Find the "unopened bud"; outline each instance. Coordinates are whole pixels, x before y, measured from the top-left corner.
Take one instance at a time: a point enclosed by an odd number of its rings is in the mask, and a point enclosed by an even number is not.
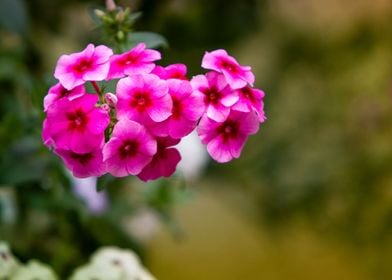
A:
[[[109,11],[114,11],[116,9],[116,5],[114,1],[115,0],[106,0],[106,9]]]
[[[119,30],[117,33],[117,36],[118,40],[122,41],[123,39],[124,41],[125,36],[123,31]]]
[[[105,103],[106,104],[102,104],[100,107],[101,109],[107,112],[110,112],[110,106],[109,105]]]
[[[115,18],[117,22],[121,22],[124,21],[125,16],[123,11],[122,10],[120,11],[116,14]]]
[[[101,18],[105,17],[105,12],[101,10],[97,9],[95,9],[94,12],[97,17]]]
[[[109,92],[105,94],[105,100],[108,105],[113,108],[116,106],[118,100],[117,96],[112,93]]]

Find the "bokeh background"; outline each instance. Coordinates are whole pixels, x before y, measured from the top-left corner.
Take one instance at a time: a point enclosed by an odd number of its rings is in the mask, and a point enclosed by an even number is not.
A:
[[[181,178],[145,185],[136,180],[110,181],[106,191],[109,206],[97,214],[76,196],[59,160],[42,146],[40,138],[43,96],[54,81],[52,75],[58,55],[82,50],[88,42],[101,43],[101,37],[90,16],[93,8],[103,6],[103,1],[51,0],[0,0],[0,238],[9,242],[16,255],[23,260],[37,258],[52,265],[61,276],[69,275],[72,268],[85,262],[90,254],[102,245],[115,245],[135,249],[152,273],[160,280],[223,279],[227,280],[248,279],[392,279],[392,2],[388,0],[191,0],[154,0],[116,1],[143,13],[134,29],[158,32],[167,39],[170,47],[163,49],[163,64],[182,62],[188,64],[190,76],[200,73],[200,61],[205,50],[225,48],[244,65],[251,65],[256,75],[256,86],[266,91],[265,109],[268,120],[263,124],[258,134],[250,138],[240,159],[221,165],[208,161],[201,172],[184,186]]]

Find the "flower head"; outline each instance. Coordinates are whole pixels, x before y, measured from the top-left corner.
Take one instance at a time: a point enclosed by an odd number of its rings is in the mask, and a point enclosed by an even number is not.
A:
[[[109,73],[107,79],[121,78],[127,75],[145,74],[149,73],[153,70],[155,66],[154,61],[161,59],[161,55],[159,51],[148,49],[146,49],[146,45],[144,43],[140,43],[129,51],[118,55],[113,55],[110,60],[110,68]]]
[[[83,153],[76,153],[70,150],[57,149],[56,148],[54,152],[62,158],[66,166],[72,173],[75,177],[80,178],[84,178],[94,176],[99,176],[103,175],[106,171],[105,166],[103,162],[102,149],[101,147],[97,147],[89,152]]]
[[[262,90],[253,88],[249,86],[246,86],[242,88],[237,90],[239,97],[239,99],[232,107],[233,110],[244,112],[251,112],[252,110],[256,112],[258,116],[260,122],[264,122],[266,119],[264,111],[264,106],[263,99],[265,94]]]
[[[172,147],[180,142],[180,139],[173,139],[169,137],[163,138],[157,138],[157,152],[154,156],[149,164],[145,166],[141,172],[138,176],[141,180],[145,181],[154,180],[161,177],[170,177],[175,171],[177,165],[181,159],[180,154],[177,149]]]
[[[201,119],[198,129],[198,133],[202,141],[202,143],[207,145],[207,149],[212,158],[219,162],[223,163],[239,157],[242,149],[249,135],[254,134],[258,131],[259,123],[257,116],[255,112],[243,113],[245,112],[232,111],[228,117],[224,122],[217,122],[210,119],[205,115]]]
[[[95,107],[98,100],[97,95],[87,94],[71,101],[67,99],[62,99],[50,106],[47,112],[47,118],[44,124],[44,133],[43,137],[46,143],[54,143],[55,148],[70,150],[76,153],[84,153],[89,152],[94,148],[102,146],[104,139],[104,131],[108,125],[110,120],[107,112]]]
[[[62,55],[58,60],[54,75],[66,89],[70,90],[77,86],[84,84],[87,81],[100,81],[106,79],[109,69],[109,60],[113,53],[111,49],[103,45],[95,47],[93,44],[89,44],[82,52],[70,54],[71,55]]]
[[[118,100],[116,109],[117,109],[117,118],[128,118],[137,121],[142,122],[146,117],[155,122],[160,122],[165,120],[171,115],[172,105],[172,101],[168,92],[168,87],[166,81],[162,80],[157,76],[152,74],[146,74],[144,75],[137,75],[121,79],[117,85],[117,96]]]
[[[160,78],[165,80],[169,79],[173,79],[188,80],[186,76],[187,72],[187,68],[185,64],[181,64],[179,63],[177,64],[172,64],[165,67],[164,67],[157,65],[153,70],[151,73],[155,74],[160,77]]]
[[[242,66],[231,56],[223,49],[219,49],[211,52],[206,52],[202,60],[202,68],[213,70],[223,74],[229,85],[234,89],[242,88],[248,84],[253,85],[255,79],[254,75],[251,71],[251,66]]]
[[[230,107],[238,101],[238,94],[229,87],[223,75],[216,72],[210,72],[205,75],[198,75],[192,78],[191,83],[194,91],[204,96],[204,101],[206,108],[206,113],[208,117],[216,121],[224,121],[228,116],[230,111]]]
[[[44,111],[46,112],[49,106],[50,106],[58,100],[62,98],[68,98],[70,101],[83,95],[86,93],[85,89],[83,85],[78,86],[70,90],[67,89],[62,86],[61,83],[57,83],[57,84],[51,87],[48,92],[44,99]]]
[[[157,144],[155,140],[147,131],[144,126],[134,121],[123,118],[114,127],[111,139],[106,143],[103,149],[104,161],[107,165],[107,171],[113,175],[119,177],[123,177],[129,175],[138,175],[144,167],[150,162],[157,149]]]

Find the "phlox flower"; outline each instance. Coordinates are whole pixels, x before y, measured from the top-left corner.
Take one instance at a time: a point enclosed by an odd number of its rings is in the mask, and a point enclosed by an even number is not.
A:
[[[252,111],[247,113],[235,111],[231,111],[231,112],[227,119],[223,122],[217,122],[208,118],[208,116],[204,115],[201,120],[198,127],[198,133],[201,139],[202,143],[207,145],[207,150],[213,159],[221,163],[227,162],[240,156],[241,151],[249,135],[254,134],[259,130],[259,122],[256,113]]]
[[[108,172],[117,177],[123,177],[129,175],[138,175],[144,167],[152,160],[153,156],[157,151],[157,142],[147,131],[145,127],[138,123],[129,119],[123,118],[115,125],[113,131],[111,139],[106,143],[103,149],[104,162],[106,163]]]
[[[257,113],[260,122],[264,122],[266,119],[264,111],[264,106],[263,99],[265,95],[263,91],[262,90],[253,88],[249,86],[246,86],[242,88],[237,90],[239,97],[239,99],[232,107],[233,110],[244,112],[249,112],[253,110]]]
[[[72,100],[81,96],[85,94],[86,93],[85,89],[83,85],[78,86],[70,90],[69,90],[65,88],[59,83],[57,83],[57,84],[53,86],[48,90],[48,94],[45,96],[44,101],[44,112],[46,112],[49,106],[50,106],[55,102],[60,99],[65,97],[69,99],[70,100]]]
[[[223,75],[213,71],[203,75],[198,75],[192,78],[191,83],[193,89],[196,93],[204,95],[204,103],[206,107],[206,113],[208,117],[216,121],[221,122],[226,119],[230,112],[230,107],[237,102],[239,98],[237,93],[230,88],[227,83]]]
[[[160,77],[160,78],[165,80],[169,79],[173,79],[188,80],[187,75],[186,77],[187,72],[187,68],[185,64],[181,64],[180,63],[176,64],[172,64],[165,67],[160,66],[158,65],[153,69],[151,73],[155,74]]]
[[[78,53],[74,53],[69,55],[62,55],[59,59],[56,66],[54,75],[66,89],[70,90],[77,86],[84,84],[87,81],[100,81],[105,79],[109,71],[109,60],[113,53],[111,49],[103,45],[95,47],[93,44],[89,44],[84,50]]]
[[[138,176],[141,180],[145,181],[154,180],[161,177],[170,177],[175,171],[177,165],[181,159],[181,155],[177,149],[172,147],[180,142],[180,139],[173,139],[169,137],[163,138],[157,138],[157,152],[152,159],[150,163],[146,165]]]
[[[164,121],[159,123],[148,124],[149,129],[156,135],[161,136],[169,136],[173,138],[181,138],[189,134],[193,130],[194,130],[198,121],[204,112],[205,109],[203,100],[204,96],[200,93],[196,91],[193,91],[192,87],[188,81],[173,79],[169,79],[167,82],[169,89],[169,93],[172,99],[173,105],[170,117]]]
[[[90,151],[85,153],[76,153],[70,150],[56,149],[53,151],[62,158],[64,162],[66,167],[71,171],[74,176],[80,178],[84,178],[94,176],[99,176],[103,175],[106,171],[105,165],[103,162],[102,147],[97,147]]]
[[[127,118],[144,123],[145,118],[150,119],[154,122],[160,122],[165,120],[171,115],[172,105],[172,101],[170,96],[168,93],[168,87],[166,81],[162,80],[157,76],[152,74],[144,74],[120,79],[117,85],[116,94],[118,99],[116,107],[117,111],[117,118]]]
[[[102,146],[104,139],[104,132],[110,121],[108,113],[101,109],[96,107],[98,96],[90,94],[86,94],[71,101],[65,98],[58,101],[48,108],[47,114],[47,118],[44,124],[44,141],[48,143],[49,139],[54,143],[55,148],[67,150],[71,150],[76,153],[84,153],[89,152],[94,148]]]
[[[254,75],[251,71],[251,66],[242,66],[231,56],[223,49],[219,49],[211,52],[206,52],[202,60],[202,67],[206,69],[213,70],[223,74],[229,85],[234,89],[242,88],[248,84],[253,85],[255,79]]]
[[[50,133],[47,120],[46,118],[43,122],[42,131],[42,138],[44,145],[48,147],[48,148],[52,148],[53,146],[53,141],[50,136]]]
[[[154,61],[161,59],[161,55],[159,51],[154,50],[150,49],[146,49],[146,45],[144,43],[140,43],[129,51],[124,53],[112,56],[110,60],[110,68],[107,80],[121,78],[127,75],[145,74],[149,73],[153,70],[155,66]]]

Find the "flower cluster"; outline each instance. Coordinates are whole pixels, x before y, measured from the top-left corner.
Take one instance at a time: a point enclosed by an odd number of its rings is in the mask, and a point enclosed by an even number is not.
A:
[[[212,158],[219,162],[227,162],[234,158],[238,158],[249,135],[256,133],[260,123],[264,121],[263,100],[264,94],[261,90],[253,88],[254,76],[249,66],[242,66],[224,50],[206,52],[202,61],[202,67],[211,71],[203,75],[198,75],[189,80],[186,75],[188,70],[184,64],[173,64],[165,67],[154,64],[161,58],[160,52],[147,48],[143,42],[123,54],[113,54],[112,50],[104,45],[96,46],[90,44],[81,52],[61,56],[58,60],[54,75],[59,82],[50,88],[44,100],[44,109],[46,116],[43,125],[42,135],[44,143],[62,158],[67,168],[77,177],[101,176],[106,173],[119,177],[137,175],[141,180],[146,181],[173,175],[181,156],[175,146],[184,137],[196,129]],[[112,80],[117,81],[115,93],[104,92],[97,82],[108,82]],[[95,93],[88,92],[87,83],[90,83]]]

